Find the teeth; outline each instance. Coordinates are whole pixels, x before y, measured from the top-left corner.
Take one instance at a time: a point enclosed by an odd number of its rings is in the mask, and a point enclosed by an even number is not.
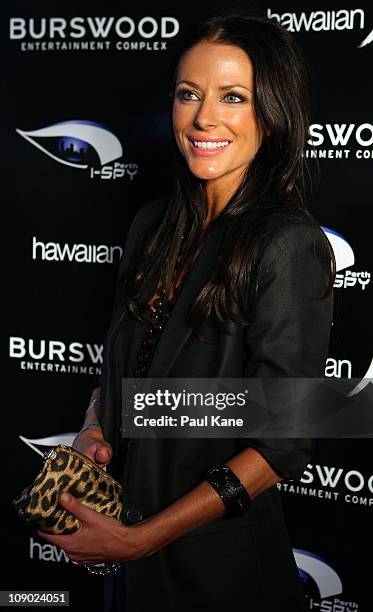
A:
[[[223,147],[228,145],[230,141],[213,142],[207,141],[209,142],[201,141],[193,141],[194,146],[203,149],[215,149]]]

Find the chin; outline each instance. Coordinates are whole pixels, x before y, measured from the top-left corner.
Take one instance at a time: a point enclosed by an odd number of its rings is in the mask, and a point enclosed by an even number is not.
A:
[[[200,172],[196,171],[189,167],[190,172],[197,178],[201,180],[209,180],[215,178],[217,177],[215,176],[217,175],[208,173]]]
[[[197,168],[195,164],[188,164],[189,169],[192,174],[196,177],[202,180],[203,179],[207,180],[208,179],[213,179],[217,178],[223,174],[224,174],[224,172],[210,171],[208,169],[200,168],[202,167]]]

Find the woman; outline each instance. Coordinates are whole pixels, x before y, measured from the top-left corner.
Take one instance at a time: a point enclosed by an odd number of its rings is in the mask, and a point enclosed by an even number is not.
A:
[[[333,255],[327,239],[303,203],[304,148],[308,117],[308,92],[305,65],[289,33],[264,18],[233,16],[211,18],[194,29],[177,60],[172,91],[172,123],[176,158],[175,185],[172,195],[143,205],[132,222],[120,267],[112,322],[105,341],[105,365],[100,387],[94,390],[83,427],[73,446],[107,468],[125,486],[123,524],[82,507],[76,499],[61,499],[61,503],[81,520],[78,532],[68,536],[44,536],[63,548],[74,562],[94,564],[103,561],[124,561],[123,573],[116,576],[116,608],[135,612],[149,609],[173,611],[244,609],[257,612],[271,610],[299,612],[304,609],[304,597],[286,529],[276,484],[282,478],[299,478],[310,459],[311,441],[304,439],[122,439],[120,428],[121,377],[322,377],[327,355],[332,316]]]

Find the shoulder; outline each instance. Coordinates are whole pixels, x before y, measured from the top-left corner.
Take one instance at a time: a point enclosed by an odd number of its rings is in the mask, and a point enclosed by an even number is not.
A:
[[[334,267],[333,262],[334,256],[332,247],[325,233],[314,218],[306,217],[288,218],[273,226],[258,261],[258,287],[265,288],[274,283],[281,287],[283,292],[287,286],[294,291],[303,290],[322,295],[331,282]]]
[[[332,256],[332,247],[325,233],[313,216],[299,215],[298,216],[285,218],[274,224],[268,238],[267,243],[263,252],[263,259],[269,261],[274,260],[284,262],[300,259],[305,256],[313,256],[330,264]]]

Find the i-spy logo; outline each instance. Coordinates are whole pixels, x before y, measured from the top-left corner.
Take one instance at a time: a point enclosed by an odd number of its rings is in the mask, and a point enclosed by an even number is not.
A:
[[[294,556],[297,564],[299,573],[304,585],[307,596],[307,609],[311,611],[324,612],[359,612],[359,604],[344,597],[339,598],[343,591],[343,585],[340,577],[331,564],[320,556],[312,552],[299,549],[293,549]]]
[[[334,285],[335,288],[344,288],[359,287],[364,290],[371,280],[371,273],[367,271],[354,271],[349,268],[355,264],[355,256],[352,248],[345,238],[337,232],[329,228],[321,226],[321,228],[327,236],[333,249],[336,261],[336,277]]]
[[[16,132],[41,151],[59,163],[82,170],[89,170],[90,178],[115,179],[129,176],[131,181],[138,171],[138,165],[134,163],[126,163],[115,161],[122,157],[123,151],[121,143],[115,134],[104,126],[94,122],[81,120],[70,120],[61,122],[31,131],[16,129]]]

